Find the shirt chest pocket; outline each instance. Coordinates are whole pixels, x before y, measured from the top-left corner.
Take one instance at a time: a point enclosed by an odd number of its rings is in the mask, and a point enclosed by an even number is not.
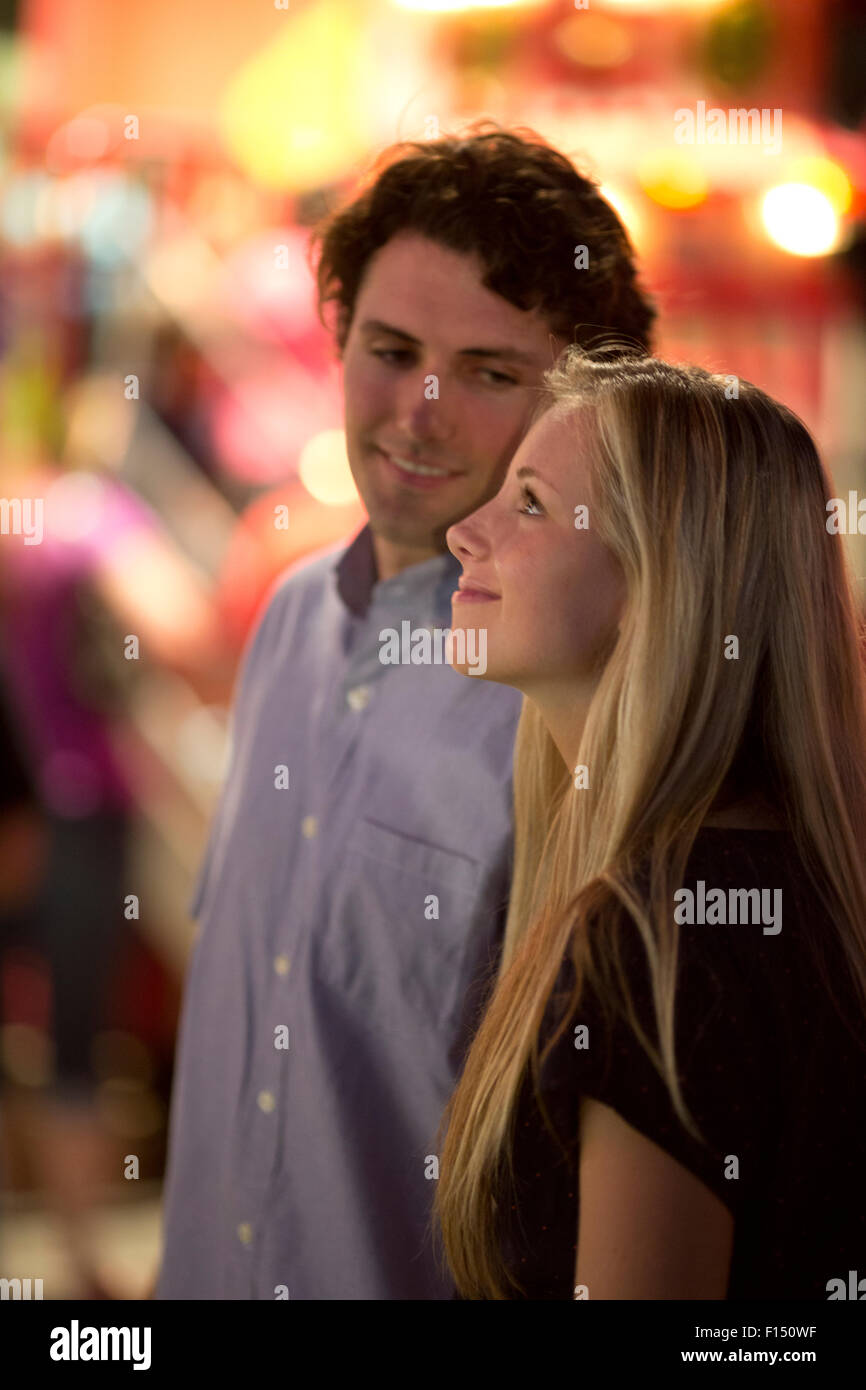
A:
[[[390,1036],[417,1036],[419,1028],[453,1029],[469,984],[465,973],[479,944],[479,933],[489,928],[482,895],[482,865],[462,853],[423,841],[369,819],[361,819],[354,824],[336,872],[325,928],[316,941],[316,976],[339,990],[354,1009],[364,1011],[366,1026]]]

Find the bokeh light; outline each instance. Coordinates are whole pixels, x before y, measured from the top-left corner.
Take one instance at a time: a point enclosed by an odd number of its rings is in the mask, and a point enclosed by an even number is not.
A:
[[[346,450],[345,433],[335,429],[319,432],[303,449],[299,462],[299,477],[310,494],[325,505],[341,506],[349,503],[358,496],[351,472]]]
[[[806,183],[788,183],[774,187],[767,192],[762,203],[762,218],[768,235],[777,246],[793,255],[805,257],[824,256],[838,248],[840,237],[839,220],[830,199],[818,189]]]

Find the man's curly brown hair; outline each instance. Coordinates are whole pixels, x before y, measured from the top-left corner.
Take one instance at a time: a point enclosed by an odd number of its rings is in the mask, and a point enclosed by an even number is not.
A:
[[[527,127],[506,129],[490,119],[472,123],[464,133],[427,141],[403,141],[389,147],[377,158],[356,196],[345,206],[331,213],[312,230],[309,255],[316,279],[320,320],[325,305],[336,302],[335,338],[341,354],[351,326],[356,298],[370,257],[399,231],[415,231],[456,252],[477,255],[485,268],[482,284],[522,310],[539,309],[556,334],[589,348],[612,332],[632,350],[650,351],[655,309],[638,282],[633,249],[622,224],[593,181],[579,173],[567,158]],[[575,269],[575,247],[587,246],[587,268]]]

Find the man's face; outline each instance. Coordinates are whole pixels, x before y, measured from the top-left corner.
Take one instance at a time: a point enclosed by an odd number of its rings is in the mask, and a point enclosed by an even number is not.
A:
[[[399,233],[370,259],[358,296],[343,356],[347,453],[355,482],[368,513],[379,555],[393,572],[445,549],[447,527],[487,502],[499,489],[512,456],[525,431],[543,373],[566,344],[535,311],[523,312],[481,284],[481,263],[415,233]],[[399,466],[408,460],[438,471],[432,476],[416,475]]]

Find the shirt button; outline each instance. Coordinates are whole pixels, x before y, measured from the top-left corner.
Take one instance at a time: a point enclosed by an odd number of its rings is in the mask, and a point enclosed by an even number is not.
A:
[[[246,1245],[250,1244],[253,1238],[253,1232],[251,1224],[247,1222],[241,1222],[237,1228],[237,1234],[240,1241]]]
[[[303,820],[301,826],[302,834],[307,838],[312,838],[317,834],[318,828],[317,818],[312,815],[308,815]]]
[[[290,967],[290,958],[285,955],[277,955],[274,959],[273,963],[275,972],[279,975],[284,976],[288,974]]]
[[[356,710],[361,710],[365,708],[369,702],[370,694],[369,686],[362,685],[349,690],[346,698],[349,706]]]
[[[257,1102],[261,1110],[266,1113],[270,1113],[275,1108],[275,1099],[272,1093],[266,1090],[260,1092],[257,1098]]]

